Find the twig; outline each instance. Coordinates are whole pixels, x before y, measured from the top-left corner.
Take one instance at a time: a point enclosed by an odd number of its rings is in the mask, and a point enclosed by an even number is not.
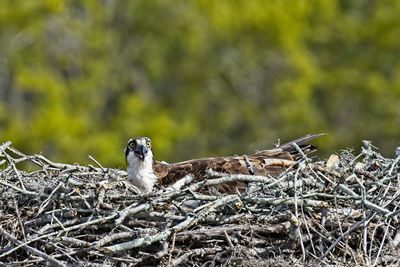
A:
[[[90,155],[87,156],[99,166],[103,173],[106,173],[107,171],[95,158]]]
[[[300,168],[298,168],[294,176],[294,197],[295,215],[297,223],[296,226],[298,235],[303,256],[302,257],[302,262],[305,262],[305,256],[306,258],[304,245],[303,243],[303,239],[301,231],[301,222],[298,221],[299,216],[298,212],[297,189],[297,179],[299,175]],[[295,146],[301,151],[297,144],[294,143]],[[304,157],[302,158],[305,158],[305,155],[303,154]]]
[[[244,155],[243,157],[245,161],[246,165],[248,169],[249,174],[254,175],[254,169],[252,164],[249,160],[247,155]]]
[[[136,232],[130,231],[132,232],[124,232],[108,235],[97,241],[91,244],[90,245],[90,246],[101,247],[109,243],[116,241],[116,240],[130,238],[136,235]]]
[[[149,245],[153,243],[164,239],[168,237],[174,231],[178,231],[187,227],[194,219],[193,217],[188,217],[187,219],[175,226],[170,229],[167,229],[157,234],[150,236],[149,236],[142,238],[138,238],[131,241],[118,244],[102,248],[100,248],[100,251],[109,252],[107,253],[113,252],[117,252],[127,250],[138,247],[145,246]]]
[[[88,209],[92,209],[91,205],[87,202],[86,198],[80,193],[80,189],[79,188],[75,188],[75,190],[74,190],[79,196],[83,201],[83,202]]]
[[[28,190],[19,188],[15,186],[0,179],[0,184],[5,185],[3,186],[7,186],[25,195],[37,196],[41,195],[35,192],[29,191]]]
[[[172,253],[175,248],[176,234],[178,232],[174,231],[172,237],[171,247],[168,252],[168,266],[172,265],[171,264],[172,257]]]
[[[333,242],[333,243],[327,250],[319,259],[322,260],[326,257],[335,246],[346,236],[362,224],[367,221],[371,219],[376,214],[373,212],[371,212],[368,216],[359,221],[353,225],[344,233],[337,239]]]
[[[294,142],[290,144],[299,152],[299,153],[302,157],[303,160],[304,158],[305,160],[306,156],[302,150],[297,143]]]
[[[281,234],[286,236],[289,232],[290,225],[290,221],[286,221],[278,224],[264,225],[226,225],[210,227],[202,229],[191,230],[187,230],[180,232],[176,234],[176,240],[180,242],[188,242],[193,239],[204,240],[208,238],[215,239],[224,237],[224,233],[235,235],[241,232],[252,232],[261,235],[277,234]]]
[[[68,266],[63,263],[64,262],[59,261],[48,255],[36,249],[25,244],[24,244],[16,238],[2,229],[1,225],[0,228],[0,234],[6,238],[13,243],[18,245],[22,245],[22,249],[23,249],[31,253],[48,261],[49,262],[58,266]]]
[[[18,203],[16,201],[15,197],[13,197],[13,201],[15,209],[20,227],[25,243],[26,241],[26,236],[24,226],[21,220],[21,217],[20,212],[18,207]]]
[[[58,191],[58,190],[63,184],[63,182],[60,182],[52,191],[48,197],[43,201],[39,208],[38,213],[37,211],[37,216],[41,214],[44,210],[50,203],[50,200],[56,191]]]
[[[151,207],[152,206],[148,203],[145,203],[138,206],[137,205],[136,207],[137,203],[133,203],[132,205],[119,212],[119,217],[115,222],[116,225],[120,224],[124,221],[127,216],[137,213],[141,211],[150,209]]]
[[[227,232],[225,231],[223,232],[226,240],[228,244],[231,249],[234,248],[234,247]]]
[[[12,143],[11,141],[7,141],[3,143],[0,145],[0,154],[1,152],[0,156],[1,156],[3,155],[5,150],[9,148]]]
[[[309,207],[317,207],[322,208],[328,206],[328,202],[324,201],[307,199],[299,199],[298,198],[296,202],[295,201],[294,198],[275,198],[247,197],[243,197],[242,201],[251,203],[255,203],[265,205],[270,205],[275,206],[282,205],[295,206],[295,203],[298,205],[301,205]]]
[[[222,251],[222,248],[217,247],[215,248],[205,248],[195,249],[188,252],[176,259],[171,263],[171,266],[177,266],[184,262],[185,261],[190,257],[197,255],[201,255],[214,254]]]
[[[105,193],[106,191],[103,185],[99,190],[98,194],[97,203],[95,209],[97,211],[99,211],[101,206],[104,202]]]

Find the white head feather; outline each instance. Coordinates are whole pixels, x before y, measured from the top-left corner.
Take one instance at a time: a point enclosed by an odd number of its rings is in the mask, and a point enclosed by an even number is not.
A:
[[[151,142],[149,138],[145,137],[138,137],[136,138],[131,138],[125,150],[125,154],[127,167],[128,180],[134,185],[144,192],[151,192],[153,188],[157,181],[157,178],[154,173],[153,168],[153,153],[151,147]]]

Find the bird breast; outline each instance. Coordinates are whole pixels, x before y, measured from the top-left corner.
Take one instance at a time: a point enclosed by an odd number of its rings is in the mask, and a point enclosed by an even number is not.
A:
[[[153,171],[153,162],[152,157],[146,157],[143,162],[138,159],[132,152],[127,155],[127,170],[128,180],[134,185],[144,192],[151,192],[153,188],[157,181],[157,177],[155,175]]]

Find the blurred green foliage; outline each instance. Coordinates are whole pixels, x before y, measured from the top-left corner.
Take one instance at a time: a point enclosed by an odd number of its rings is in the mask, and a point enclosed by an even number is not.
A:
[[[88,0],[71,1],[51,0],[36,1],[4,0],[0,12],[0,141],[11,140],[16,147],[27,153],[42,152],[54,161],[88,163],[87,154],[91,155],[108,167],[124,167],[123,150],[130,136],[152,137],[156,158],[168,161],[182,160],[202,156],[240,154],[272,146],[279,138],[284,142],[308,133],[329,132],[328,136],[315,141],[324,156],[339,148],[358,147],[363,139],[371,140],[389,155],[400,142],[400,0],[384,1],[362,0],[358,1],[320,0],[293,1],[171,0],[146,1]]]

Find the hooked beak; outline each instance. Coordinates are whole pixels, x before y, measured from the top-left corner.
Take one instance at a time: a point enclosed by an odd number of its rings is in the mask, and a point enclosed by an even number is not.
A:
[[[144,161],[145,155],[146,155],[148,151],[146,147],[147,146],[141,145],[139,145],[134,148],[134,152],[135,156],[136,156],[142,161]]]

